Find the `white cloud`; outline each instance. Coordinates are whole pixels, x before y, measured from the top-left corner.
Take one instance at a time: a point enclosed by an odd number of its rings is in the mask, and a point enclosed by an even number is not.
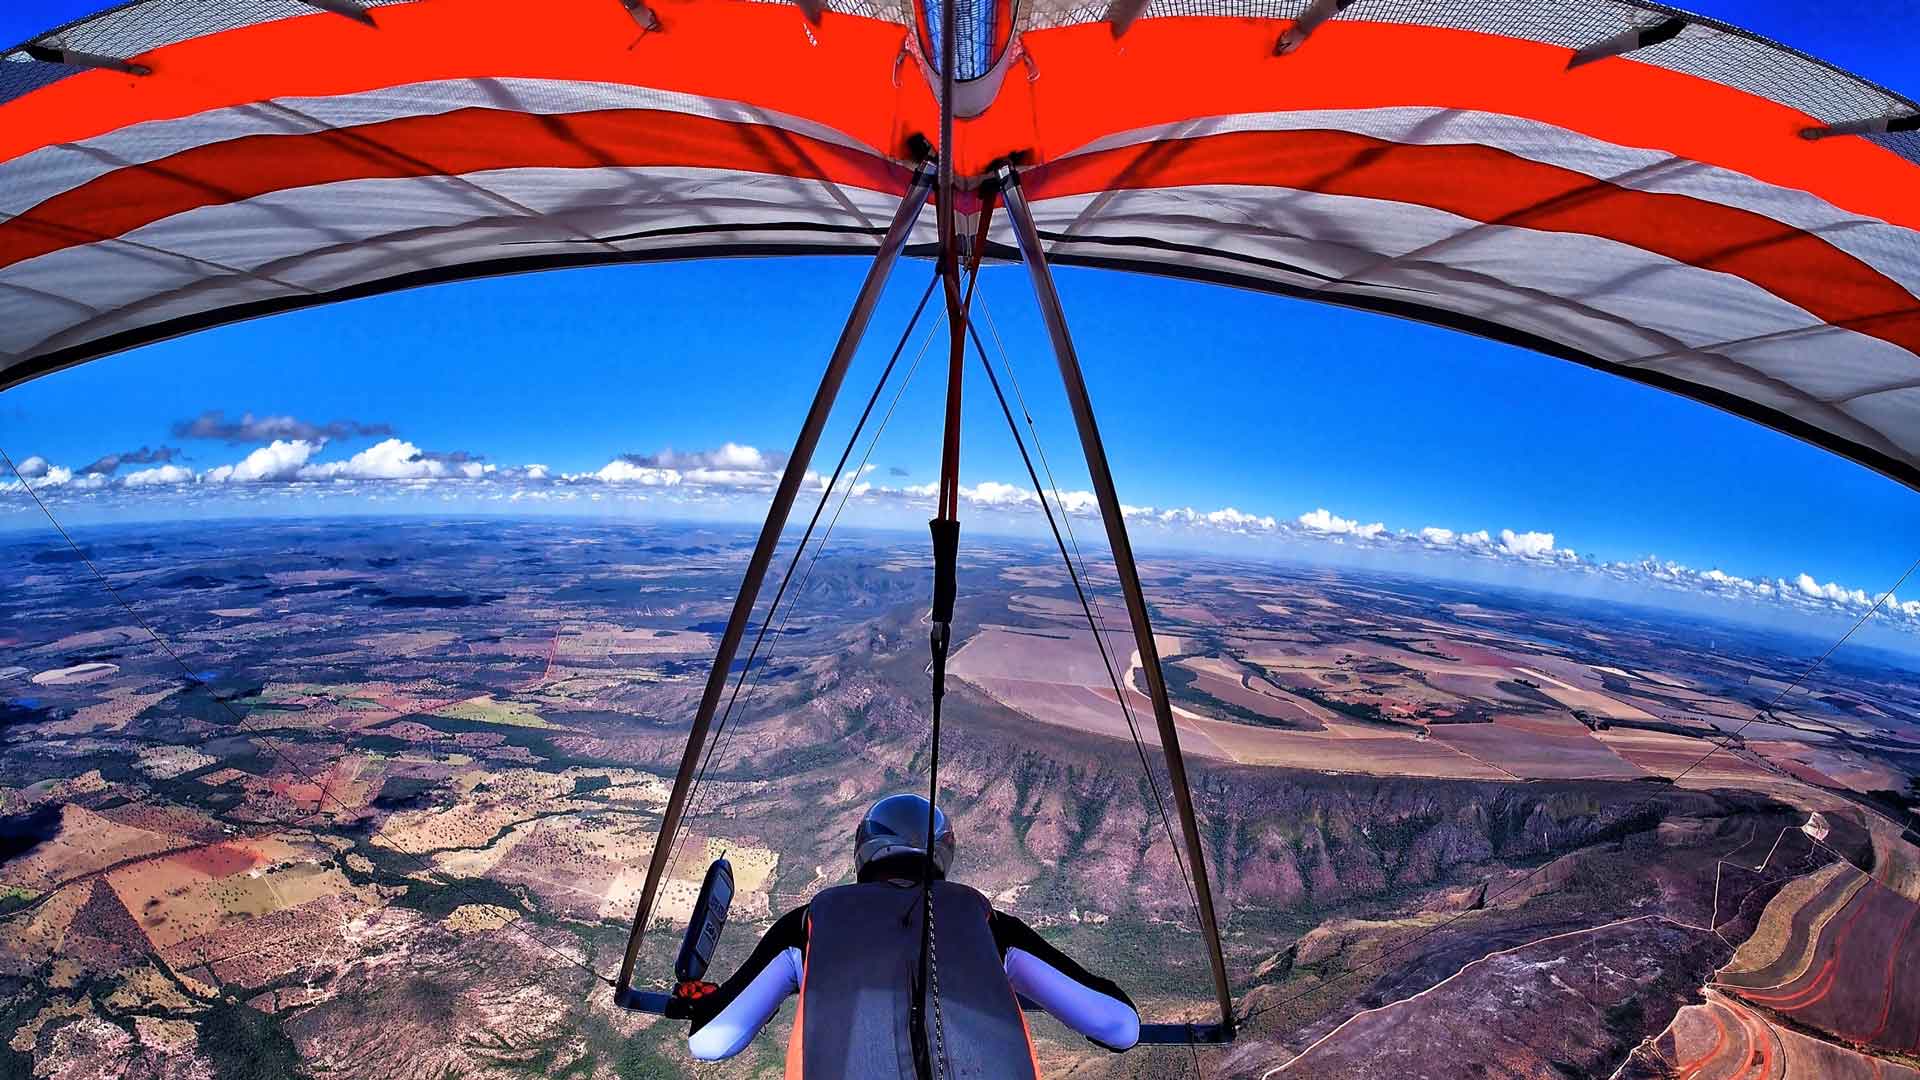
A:
[[[698,487],[739,489],[766,488],[774,486],[778,479],[777,471],[733,468],[713,468],[704,467],[693,469],[682,474],[684,483]]]
[[[1832,582],[1821,584],[1809,574],[1803,572],[1796,578],[1795,586],[1802,595],[1814,599],[1818,599],[1845,606],[1870,607],[1875,599],[1863,590],[1856,588],[1851,590]]]
[[[1500,545],[1502,550],[1508,554],[1526,558],[1542,558],[1554,555],[1556,551],[1554,544],[1555,538],[1553,533],[1532,531],[1521,533],[1517,533],[1510,529],[1502,529],[1500,536]]]
[[[682,452],[668,448],[653,454],[627,453],[620,458],[634,465],[662,469],[672,469],[687,473],[703,469],[762,473],[779,470],[785,465],[786,455],[764,452],[750,445],[728,442],[713,450]]]
[[[1038,505],[1037,496],[1031,491],[1014,485],[993,481],[984,481],[971,487],[962,485],[960,495],[972,505],[989,508],[1003,508],[1028,505]]]
[[[714,451],[680,452],[669,449],[653,454],[624,454],[592,473],[570,474],[564,478],[570,481],[591,481],[647,487],[678,487],[723,490],[754,490],[774,487],[784,463],[784,456],[767,453],[751,446],[729,442]],[[815,486],[824,486],[825,478],[809,471],[806,479]]]
[[[296,472],[297,479],[315,481],[365,480],[412,480],[453,478],[478,479],[494,471],[494,466],[471,460],[451,461],[442,456],[427,455],[412,443],[396,438],[388,438],[341,461],[305,465]]]
[[[188,484],[195,479],[193,472],[185,467],[168,464],[129,473],[120,481],[124,487],[131,488]]]
[[[1374,539],[1386,532],[1386,526],[1382,523],[1362,524],[1357,521],[1340,517],[1332,514],[1324,508],[1318,508],[1313,511],[1302,514],[1296,519],[1300,526],[1312,532],[1331,535],[1349,535],[1364,539]]]
[[[681,473],[675,469],[637,465],[625,459],[614,459],[595,473],[570,475],[568,479],[588,479],[617,484],[634,484],[651,487],[668,487],[680,485],[683,478]]]
[[[1876,594],[1830,582],[1822,583],[1811,574],[1801,573],[1793,579],[1749,579],[1715,568],[1699,572],[1679,563],[1650,556],[1638,561],[1594,564],[1574,559],[1567,566],[1601,574],[1632,584],[1751,603],[1761,603],[1799,611],[1830,613],[1837,611],[1853,614],[1873,608]],[[1883,616],[1898,621],[1906,629],[1920,631],[1920,602],[1901,602],[1890,596],[1880,609]]]
[[[1082,490],[1059,492],[1058,503],[1068,514],[1083,515],[1097,513],[1099,506],[1098,497],[1092,492]],[[1123,506],[1122,511],[1124,516],[1129,509]]]
[[[708,454],[710,459],[706,464],[723,468],[757,470],[766,470],[776,467],[768,457],[755,447],[727,442],[719,449]]]
[[[10,473],[0,479],[0,491],[15,492],[23,491],[22,481],[36,490],[42,490],[61,487],[74,483],[76,475],[72,469],[50,463],[43,457],[35,455],[15,463],[18,479]],[[75,488],[93,488],[101,486],[96,482],[90,482],[101,478],[83,475]]]
[[[55,467],[50,469],[47,477],[42,480],[42,484],[64,487],[72,491],[98,491],[112,487],[115,481],[110,475],[95,473],[74,473],[67,469]]]
[[[1421,529],[1419,535],[1426,543],[1437,546],[1451,546],[1456,538],[1456,533],[1452,530],[1439,527],[1429,526]]]
[[[1208,525],[1236,533],[1249,533],[1257,531],[1270,532],[1278,528],[1278,521],[1271,516],[1257,516],[1243,512],[1232,506],[1206,514],[1204,519]]]
[[[220,466],[207,472],[204,478],[208,483],[250,483],[293,480],[320,446],[316,443],[301,439],[291,440],[278,440],[252,451],[237,464]]]

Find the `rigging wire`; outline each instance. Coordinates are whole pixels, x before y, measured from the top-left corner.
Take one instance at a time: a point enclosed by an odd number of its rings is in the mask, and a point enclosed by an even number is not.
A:
[[[860,463],[851,475],[857,479],[865,470],[881,436],[912,380],[933,336],[940,329],[941,323],[937,321],[930,329],[907,374],[870,440]],[[815,545],[806,567],[802,572],[795,596],[803,597],[813,571],[818,564],[843,512],[850,501],[857,484],[849,484],[842,488],[840,500],[820,541]],[[771,664],[774,650],[778,648],[779,638],[784,632],[796,605],[790,604],[782,611],[780,628],[775,632],[775,640],[769,651],[768,660],[760,666],[763,671]]]
[[[1085,564],[1076,569],[1025,445],[977,330],[970,325],[969,330],[976,350],[1027,470],[1083,611],[1094,634],[1107,675],[1123,711],[1132,741],[1150,788],[1196,921],[1200,921],[1200,907],[1191,876],[1177,841],[1133,713],[1124,707],[1125,699],[1104,639],[1104,628],[1096,619],[1081,581]],[[1187,1042],[1195,1074],[1203,1079],[1205,1075],[1191,1034]],[[1055,501],[1059,501],[1059,491],[1055,484]],[[1062,518],[1068,514],[1062,505]]]
[[[0,458],[70,549],[123,611],[153,640],[192,685],[205,685],[168,641],[131,605],[65,528],[4,449],[0,447]],[[291,756],[278,748],[267,734],[252,726],[247,717],[218,695],[210,694],[211,698],[232,720],[237,728],[258,739],[281,765],[285,765],[319,792],[315,811],[296,820],[302,821],[319,813],[319,800],[330,800],[343,812],[353,811]],[[586,962],[571,956],[537,937],[519,925],[525,913],[521,911],[488,935],[512,926],[527,940],[609,986],[614,983]],[[430,875],[439,876],[430,861],[402,847],[396,845],[393,850],[413,861],[418,869]],[[481,904],[484,899],[453,878],[445,878],[448,887],[468,900]]]
[[[1765,706],[1738,727],[1718,741],[1673,778],[1674,785],[1715,754],[1726,748],[1749,726],[1767,715],[1817,671],[1863,626],[1874,616],[1920,567],[1920,558],[1916,558],[1892,585],[1876,599],[1866,612],[1859,616],[1839,639],[1804,669]],[[1332,986],[1350,975],[1375,967],[1472,914],[1472,910],[1464,910],[1386,950],[1366,962],[1347,969],[1305,990],[1250,1012],[1240,1020],[1244,1023],[1264,1014],[1300,1001]],[[1503,888],[1484,897],[1482,908],[1531,881],[1551,865],[1550,860]],[[1659,801],[1659,797],[1648,797],[1633,807],[1618,820],[1629,821]]]
[[[1019,405],[1056,503],[1062,507],[1062,519],[1068,540],[1079,563],[1079,575],[1091,588],[1091,576],[1071,522],[1071,515],[1066,512],[1063,497],[1033,417],[1024,397],[1011,356],[1000,336],[984,292],[980,296],[981,311]],[[1090,593],[1097,639],[1104,644],[1110,636],[1098,591]],[[1137,729],[1137,718],[1127,696],[1116,687],[1116,693],[1130,728]],[[1150,768],[1146,772],[1163,820],[1168,820],[1155,775]],[[1180,858],[1181,845],[1174,846],[1176,858]],[[1194,887],[1188,875],[1188,888],[1191,893]],[[1109,661],[1109,677],[1113,678],[1113,667]],[[1197,896],[1193,907],[1198,918]],[[1170,821],[1167,827],[1171,838]]]
[[[977,330],[969,327],[976,351],[1009,426],[1009,430],[1037,492],[1042,509],[1067,569],[1075,592],[1091,628],[1110,683],[1123,709],[1123,714],[1165,830],[1189,900],[1197,921],[1199,916],[1199,903],[1189,870],[1173,831],[1155,775],[1149,762],[1134,714],[1125,705],[1126,699],[1104,637],[1104,627],[1097,622],[1082,580],[1085,573],[1084,561],[1077,572],[1039,478]],[[1057,485],[1054,500],[1059,501]],[[1062,518],[1067,513],[1062,505]]]
[[[814,531],[876,404],[907,345],[940,279],[937,271],[920,298],[873,390],[824,489],[805,530],[791,557],[786,571],[751,646],[749,655],[738,674],[714,736],[710,740],[689,792],[688,806],[694,805],[749,674],[772,625]],[[666,838],[673,850],[668,863],[669,871],[678,864],[687,831],[683,828],[677,837]],[[916,370],[920,359],[917,355],[912,365]]]
[[[1091,578],[1060,489],[1035,421],[1025,399],[1012,358],[997,328],[986,294],[983,290],[979,296],[980,308],[1031,437],[1056,503],[1062,507],[1061,520],[1079,566],[1079,578],[1091,587]],[[1157,777],[1148,761],[1139,735],[1137,718],[1126,696],[1116,684],[1115,691],[1131,734],[1173,854],[1180,869],[1196,922],[1200,921],[1200,908],[1190,872],[1185,863],[1182,845],[1176,840]],[[1108,630],[1098,592],[1086,593],[1076,581],[1076,591],[1081,593],[1083,611],[1091,607],[1090,617],[1110,681],[1117,683],[1115,668],[1106,651]],[[1196,1075],[1205,1077],[1195,1042],[1189,1037],[1188,1045]],[[981,347],[978,333],[971,323],[969,328],[974,333],[976,348]],[[1062,551],[1071,576],[1074,562]],[[1040,490],[1038,479],[1034,478],[1036,493]],[[1004,413],[1007,403],[1002,395],[1001,402]],[[1033,474],[1030,460],[1027,468],[1031,478]],[[1056,530],[1056,545],[1060,539]]]
[[[733,701],[755,687],[759,674],[770,666],[780,638],[784,635],[795,605],[787,604],[780,612],[780,625],[774,632],[767,658],[757,669],[752,667],[752,655],[740,675],[747,685],[747,691],[743,691],[738,680],[717,728],[706,760],[725,759],[725,749],[733,734],[728,722],[733,710]],[[904,395],[941,324],[937,320],[929,329],[907,372],[869,442],[860,464],[852,475],[855,481],[865,469],[881,436]],[[855,483],[849,483],[841,488],[841,498],[820,541],[814,546],[794,592],[796,600],[804,595],[813,572],[852,494]],[[694,794],[698,795],[697,786],[707,771],[704,760]],[[831,490],[822,493],[822,507],[831,497]],[[690,810],[688,817],[695,817],[704,810]],[[771,606],[767,615],[770,623],[773,612]],[[680,852],[676,851],[674,861],[678,859]],[[856,441],[859,434],[857,429],[854,434]]]

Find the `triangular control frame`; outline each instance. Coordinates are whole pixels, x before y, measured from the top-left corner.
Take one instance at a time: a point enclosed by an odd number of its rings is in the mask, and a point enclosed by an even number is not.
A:
[[[1143,1023],[1141,1043],[1188,1045],[1231,1042],[1236,1032],[1232,999],[1186,768],[1137,567],[1092,405],[1039,234],[1013,167],[1002,165],[997,177],[1022,259],[1029,272],[1074,417],[1139,652],[1178,815],[1220,1014],[1218,1023]],[[779,541],[848,368],[870,322],[891,271],[905,249],[909,235],[936,185],[930,162],[917,170],[866,276],[785,467],[718,648],[661,823],[615,989],[617,1003],[630,1008],[658,1012],[667,995],[632,988],[635,965],[672,852],[671,838],[677,834],[733,664]]]

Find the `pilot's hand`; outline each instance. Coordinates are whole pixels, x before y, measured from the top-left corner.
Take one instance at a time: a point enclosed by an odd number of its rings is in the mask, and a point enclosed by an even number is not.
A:
[[[716,984],[698,980],[688,980],[677,985],[665,1009],[665,1015],[672,1019],[691,1019],[695,1003],[707,998],[717,992],[718,988]]]

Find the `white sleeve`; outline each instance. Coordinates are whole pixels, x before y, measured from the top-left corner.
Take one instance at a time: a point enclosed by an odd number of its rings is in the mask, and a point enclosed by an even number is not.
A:
[[[1139,1014],[1127,1003],[1089,987],[1028,952],[1018,948],[1009,948],[1005,955],[1005,971],[1014,990],[1039,1005],[1061,1022],[1082,1035],[1114,1050],[1127,1050],[1139,1041]]]
[[[798,991],[801,984],[803,959],[800,949],[789,947],[774,961],[761,970],[738,996],[688,1039],[689,1051],[696,1060],[715,1061],[734,1056],[746,1047],[788,996]]]

